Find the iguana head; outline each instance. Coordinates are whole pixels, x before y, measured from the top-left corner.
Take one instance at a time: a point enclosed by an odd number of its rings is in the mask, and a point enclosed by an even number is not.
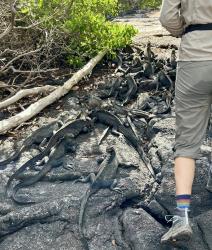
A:
[[[76,144],[74,142],[74,138],[73,134],[69,133],[71,134],[66,134],[64,137],[65,143],[65,147],[67,152],[75,152],[76,150]]]
[[[109,164],[110,161],[112,161],[116,154],[115,150],[113,146],[110,146],[106,148],[106,152],[107,154],[106,158]]]

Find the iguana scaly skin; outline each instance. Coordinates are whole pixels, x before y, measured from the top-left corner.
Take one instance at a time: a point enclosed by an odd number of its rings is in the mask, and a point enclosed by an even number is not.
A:
[[[28,149],[34,144],[41,144],[44,140],[50,138],[53,134],[53,133],[59,129],[60,121],[57,120],[47,125],[40,128],[35,131],[27,138],[26,138],[21,147],[17,152],[7,159],[3,161],[0,162],[0,170],[1,170],[5,169],[7,164],[17,159],[18,159],[22,152],[23,152],[27,149]]]
[[[119,89],[123,80],[123,79],[119,77],[115,79],[113,84],[110,90],[109,95],[110,96],[114,96],[116,98],[118,95]]]
[[[110,188],[110,189],[115,191],[119,191],[119,189],[115,187],[117,182],[115,178],[117,171],[119,163],[114,148],[111,147],[111,148],[106,149],[108,154],[104,161],[100,164],[100,168],[96,176],[94,175],[96,174],[91,174],[85,179],[81,181],[86,183],[87,179],[91,181],[90,187],[86,190],[86,192],[83,197],[81,202],[79,218],[79,230],[82,241],[86,250],[89,250],[89,247],[84,235],[83,228],[84,220],[84,216],[88,200],[89,200],[90,196],[97,192],[99,189],[106,188]]]
[[[48,161],[40,171],[34,176],[27,179],[22,182],[18,183],[14,188],[12,194],[12,198],[16,203],[23,204],[35,203],[35,201],[28,201],[16,197],[16,193],[17,193],[19,189],[24,187],[29,186],[37,182],[45,176],[51,169],[59,166],[63,164],[64,159],[64,155],[68,152],[72,150],[73,140],[72,135],[69,139],[69,135],[67,134],[63,140],[58,143],[53,149],[50,154],[49,157]]]
[[[152,63],[149,61],[144,61],[143,68],[143,75],[148,78],[150,78],[154,73],[154,69]]]
[[[53,135],[48,143],[47,147],[40,153],[28,161],[17,170],[9,179],[6,186],[6,193],[8,193],[8,191],[9,187],[13,180],[14,179],[18,177],[18,175],[28,168],[33,168],[38,161],[42,159],[49,154],[51,150],[56,144],[57,143],[64,138],[65,134],[69,134],[68,135],[73,137],[74,138],[78,136],[81,132],[88,132],[90,128],[91,130],[92,125],[92,121],[88,120],[78,119],[79,120],[72,121],[65,124]]]
[[[144,50],[144,58],[150,62],[154,59],[155,56],[151,49],[151,44],[152,43],[148,42]]]
[[[127,75],[126,78],[129,88],[126,94],[126,97],[124,101],[123,100],[123,104],[125,104],[129,102],[132,97],[136,94],[137,90],[137,85],[133,77],[129,75]]]
[[[118,117],[114,115],[107,111],[103,110],[95,110],[97,111],[93,111],[90,115],[92,118],[96,118],[99,122],[112,127],[114,129],[120,133],[124,135],[124,136],[130,143],[135,149],[138,153],[139,155],[146,165],[152,176],[155,177],[155,175],[150,163],[145,154],[141,145],[141,143],[139,139],[134,133],[130,127],[125,127],[124,125]]]
[[[172,49],[171,54],[170,60],[170,64],[172,68],[172,69],[176,69],[177,65],[176,57],[176,53],[175,49]]]

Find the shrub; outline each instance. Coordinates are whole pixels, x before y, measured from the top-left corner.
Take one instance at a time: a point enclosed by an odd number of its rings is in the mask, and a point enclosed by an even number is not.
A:
[[[41,0],[20,0],[20,11],[22,15],[26,15],[30,18],[32,18],[38,22],[41,22],[41,27],[46,30],[57,29],[64,34],[65,50],[67,54],[67,59],[70,65],[76,66],[80,66],[85,63],[88,59],[92,57],[102,49],[108,49],[109,53],[113,54],[116,49],[123,47],[130,43],[132,38],[136,33],[136,29],[129,25],[119,24],[108,20],[108,17],[116,16],[118,12],[118,0],[51,0],[47,1]]]
[[[156,8],[160,6],[162,2],[162,0],[143,0],[139,1],[141,2],[140,4],[141,8]]]

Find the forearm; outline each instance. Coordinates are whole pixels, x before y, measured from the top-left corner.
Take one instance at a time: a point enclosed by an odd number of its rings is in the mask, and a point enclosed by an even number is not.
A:
[[[163,27],[167,29],[172,35],[178,37],[182,35],[184,31],[184,25],[185,25],[183,17],[180,14],[180,0],[163,0],[163,3],[161,8],[160,17],[159,19]]]

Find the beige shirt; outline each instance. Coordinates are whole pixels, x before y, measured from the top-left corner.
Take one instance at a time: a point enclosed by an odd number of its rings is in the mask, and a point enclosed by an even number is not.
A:
[[[163,27],[165,27],[172,35],[177,37],[181,37],[181,42],[179,50],[178,59],[180,61],[199,61],[212,60],[212,30],[206,31],[193,31],[183,35],[184,30],[188,25],[193,24],[197,24],[212,23],[212,0],[163,0],[161,11],[159,19]]]

